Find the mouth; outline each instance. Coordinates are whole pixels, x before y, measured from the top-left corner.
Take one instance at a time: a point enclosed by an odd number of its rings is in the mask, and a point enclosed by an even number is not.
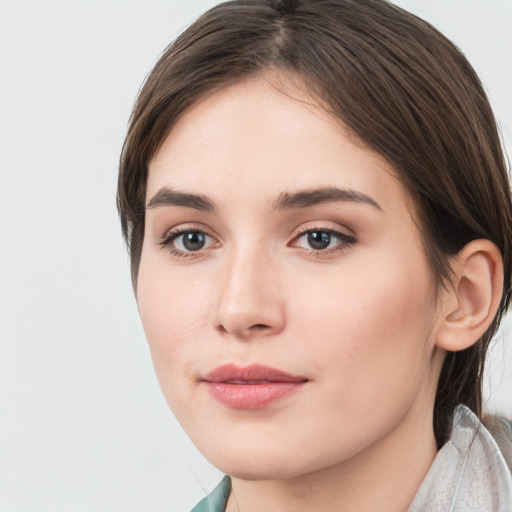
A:
[[[243,367],[230,364],[221,366],[206,375],[203,379],[209,389],[210,394],[222,404],[235,409],[260,409],[301,389],[308,379],[302,376],[292,375],[277,369],[257,364]]]

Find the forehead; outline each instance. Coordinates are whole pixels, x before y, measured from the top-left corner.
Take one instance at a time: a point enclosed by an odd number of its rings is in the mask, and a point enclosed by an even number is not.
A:
[[[147,196],[152,197],[161,187],[190,191],[200,189],[220,202],[234,195],[251,198],[257,190],[259,196],[276,195],[283,191],[328,186],[341,186],[384,198],[388,193],[395,200],[406,195],[390,164],[381,157],[364,146],[362,142],[351,135],[340,120],[335,118],[297,87],[260,77],[235,84],[214,93],[188,109],[177,122],[150,163]]]

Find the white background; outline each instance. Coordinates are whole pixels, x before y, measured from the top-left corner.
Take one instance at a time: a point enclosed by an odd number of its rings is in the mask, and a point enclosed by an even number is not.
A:
[[[117,162],[131,107],[139,87],[158,55],[175,36],[214,1],[200,0],[125,0],[55,1],[0,0],[0,512],[86,512],[187,511],[214,485],[220,476],[201,459],[169,412],[156,383],[131,290],[127,257],[122,243],[115,205]],[[399,4],[432,22],[463,49],[482,77],[498,117],[508,151],[512,153],[512,0],[400,0]],[[509,321],[493,352],[487,388],[491,407],[512,413],[512,330]]]

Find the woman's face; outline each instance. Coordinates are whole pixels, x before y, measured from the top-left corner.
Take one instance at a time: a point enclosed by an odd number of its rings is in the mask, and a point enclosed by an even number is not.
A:
[[[284,478],[305,474],[349,461],[403,438],[413,439],[430,420],[440,364],[435,363],[436,293],[407,196],[389,164],[347,134],[345,128],[297,90],[285,94],[261,78],[224,88],[186,111],[149,165],[145,234],[138,283],[138,305],[158,378],[168,403],[189,436],[210,461],[226,473],[243,478]]]

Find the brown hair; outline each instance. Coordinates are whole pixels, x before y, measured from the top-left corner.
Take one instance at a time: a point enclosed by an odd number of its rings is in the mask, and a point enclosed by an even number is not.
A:
[[[123,233],[129,247],[134,288],[136,284],[144,234],[145,201],[148,164],[180,115],[207,94],[240,80],[274,70],[297,78],[304,88],[333,114],[367,146],[388,160],[415,200],[428,261],[439,284],[450,282],[448,256],[458,253],[470,240],[484,238],[493,241],[502,252],[504,269],[504,290],[498,314],[483,337],[469,349],[448,354],[442,369],[435,402],[434,429],[438,445],[443,445],[453,409],[461,402],[482,415],[482,378],[487,348],[509,303],[511,279],[512,205],[505,161],[495,120],[484,90],[474,70],[456,47],[429,24],[383,0],[234,0],[217,5],[196,21],[165,51],[141,89],[131,119],[120,162],[118,201]]]

